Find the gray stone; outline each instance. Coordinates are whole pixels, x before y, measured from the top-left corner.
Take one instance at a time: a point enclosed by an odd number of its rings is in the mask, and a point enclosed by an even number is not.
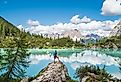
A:
[[[28,82],[28,78],[25,78],[20,81],[21,82]]]
[[[121,35],[121,20],[112,30],[109,36],[111,37],[112,36],[117,36]]]
[[[68,79],[67,78],[66,76],[70,76],[68,75],[68,71],[65,65],[61,62],[53,62],[49,64],[48,65],[44,70],[46,70],[38,75],[41,75],[35,78],[37,79],[35,79],[30,82],[36,82],[40,81],[45,82],[64,82]]]

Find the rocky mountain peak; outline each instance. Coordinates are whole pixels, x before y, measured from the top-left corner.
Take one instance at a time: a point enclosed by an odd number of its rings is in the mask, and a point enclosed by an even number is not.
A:
[[[121,20],[112,30],[109,36],[111,37],[112,36],[117,36],[121,35]]]
[[[49,64],[48,65],[48,66],[41,71],[34,80],[30,81],[33,82],[66,82],[66,81],[69,77],[68,71],[65,65],[61,62],[53,62]]]
[[[121,27],[121,21],[116,25],[120,25]]]

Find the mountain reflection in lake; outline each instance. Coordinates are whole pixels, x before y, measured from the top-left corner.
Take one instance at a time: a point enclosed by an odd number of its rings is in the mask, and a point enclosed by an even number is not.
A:
[[[108,72],[113,75],[113,76],[118,78],[121,79],[121,73],[119,67],[120,67],[119,63],[121,60],[119,57],[114,57],[110,55],[106,55],[105,53],[102,53],[98,51],[87,50],[79,51],[72,51],[74,52],[66,50],[64,51],[58,50],[59,57],[62,62],[67,66],[68,70],[69,73],[72,78],[74,77],[75,72],[76,68],[81,67],[79,66],[90,65],[96,65],[102,67],[105,65],[106,67],[107,72]],[[36,75],[39,71],[48,65],[48,63],[52,62],[53,61],[53,57],[52,53],[53,54],[52,52],[55,50],[44,50],[46,51],[39,50],[41,51],[36,51],[36,55],[35,53],[30,56],[31,63],[30,66],[27,71],[27,75],[32,76]],[[40,52],[42,51],[42,53],[38,53]]]

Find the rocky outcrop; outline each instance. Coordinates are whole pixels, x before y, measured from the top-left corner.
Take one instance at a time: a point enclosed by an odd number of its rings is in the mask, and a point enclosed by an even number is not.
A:
[[[29,79],[27,78],[25,78],[20,81],[21,82],[29,82]]]
[[[111,37],[112,36],[117,36],[121,35],[121,20],[113,29],[110,34],[109,36]]]
[[[81,32],[77,29],[73,29],[71,30],[66,31],[62,34],[64,34],[64,37],[70,37],[73,41],[77,41],[75,40],[80,41],[81,36],[82,38]]]
[[[45,68],[31,81],[29,82],[67,82],[68,79],[70,79],[67,68],[66,67],[62,62],[53,62],[51,63]]]

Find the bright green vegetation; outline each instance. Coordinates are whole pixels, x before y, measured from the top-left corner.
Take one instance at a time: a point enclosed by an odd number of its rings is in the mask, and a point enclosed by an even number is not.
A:
[[[20,82],[20,79],[11,79],[13,80],[9,80],[9,82]],[[5,82],[7,81],[3,81],[3,78],[0,78],[0,82]]]
[[[67,78],[69,79],[65,81],[68,82],[79,82],[76,80],[74,80],[70,78]]]
[[[106,48],[111,49],[115,48],[113,49],[121,48],[121,35],[119,36],[106,37],[101,39],[95,43],[88,43],[86,46],[85,44],[86,48],[91,48],[95,46],[96,48],[105,49]]]
[[[27,47],[28,48],[41,48],[39,49],[44,48],[69,48],[74,47],[79,48],[84,46],[85,45],[78,43],[80,42],[75,41],[77,42],[72,41],[72,39],[68,38],[70,37],[64,38],[53,39],[51,38],[45,38],[41,35],[31,34],[29,32],[21,31],[17,28],[15,28],[17,27],[7,21],[1,17],[0,18],[0,48],[3,48],[16,47],[15,45],[10,45],[14,43],[15,43],[14,38],[14,37],[18,37],[20,34],[20,32],[22,32],[23,35],[27,37],[24,37],[25,41],[24,43],[29,44]]]
[[[97,46],[101,48],[117,48],[115,47],[120,48],[121,48],[121,35],[119,36],[114,36],[116,37],[112,36],[114,37],[104,38],[100,40],[100,41],[95,44]]]
[[[5,18],[0,17],[0,37],[14,36],[16,37],[20,35],[19,34],[20,30],[17,28],[15,27],[17,26],[15,26],[4,19]]]
[[[15,37],[13,38],[15,43],[11,44],[12,45],[17,46],[13,48],[9,48],[5,49],[4,50],[5,53],[1,53],[0,56],[1,56],[0,61],[0,72],[1,70],[0,78],[0,82],[20,82],[19,80],[23,78],[24,76],[25,78],[25,75],[26,71],[25,71],[29,65],[29,61],[27,60],[29,56],[30,55],[26,49],[26,45],[27,46],[24,42],[24,39],[25,35],[24,37],[21,33],[20,36],[15,38]]]
[[[80,80],[80,82],[82,81],[82,79],[86,78],[86,81],[84,82],[109,82],[110,81],[115,82],[119,82],[121,81],[117,79],[113,79],[111,75],[106,72],[105,67],[105,65],[101,70],[97,65],[97,67],[92,65],[90,66],[86,66],[78,68],[77,67],[76,74],[76,78],[79,78]]]

